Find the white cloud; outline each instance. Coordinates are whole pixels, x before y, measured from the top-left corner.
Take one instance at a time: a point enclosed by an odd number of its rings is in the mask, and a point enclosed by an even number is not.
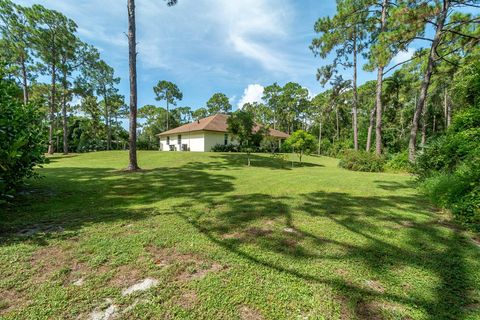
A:
[[[408,60],[412,58],[416,50],[413,48],[409,47],[406,51],[400,51],[392,60],[393,64],[396,64],[401,63]]]
[[[245,89],[242,97],[237,105],[239,109],[241,109],[245,103],[260,102],[262,101],[262,97],[264,89],[263,85],[257,84],[249,84]]]
[[[292,70],[290,59],[281,53],[272,46],[272,41],[284,39],[288,34],[288,25],[289,17],[287,13],[286,4],[278,1],[266,0],[255,0],[231,1],[217,0],[217,7],[220,8],[220,13],[216,12],[223,29],[227,31],[226,38],[232,49],[240,54],[257,62],[264,68],[271,71],[288,72]]]
[[[237,35],[231,35],[230,40],[236,50],[247,57],[255,60],[261,64],[265,69],[273,71],[289,71],[289,62],[285,59],[279,55],[275,54],[270,50],[264,46],[254,42],[246,40],[246,39]]]

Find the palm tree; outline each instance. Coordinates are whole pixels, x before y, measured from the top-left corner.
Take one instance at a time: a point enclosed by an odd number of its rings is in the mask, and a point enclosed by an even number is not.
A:
[[[130,111],[129,122],[130,120],[129,129],[129,164],[127,168],[128,171],[135,171],[139,169],[137,161],[136,143],[137,129],[137,84],[136,61],[136,34],[135,11],[135,0],[128,0],[127,4],[128,14],[128,32],[129,54],[129,63],[130,85]],[[168,6],[173,6],[177,4],[178,0],[163,0],[166,1]]]

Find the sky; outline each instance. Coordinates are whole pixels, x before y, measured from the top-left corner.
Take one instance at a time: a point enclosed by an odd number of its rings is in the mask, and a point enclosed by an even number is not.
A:
[[[205,106],[207,100],[216,92],[226,93],[235,109],[247,102],[260,101],[264,87],[276,82],[282,85],[290,81],[297,82],[308,89],[312,96],[324,90],[316,80],[316,68],[331,62],[331,57],[324,60],[314,56],[308,47],[315,36],[313,29],[315,21],[320,17],[335,14],[335,0],[179,0],[175,7],[167,7],[164,0],[136,0],[138,55],[137,66],[138,88],[138,107],[149,104],[163,106],[164,102],[155,101],[153,88],[159,80],[170,80],[179,86],[184,98],[177,105],[196,109]],[[16,0],[18,4],[29,5],[36,3],[61,12],[78,24],[78,34],[82,40],[99,48],[103,60],[115,69],[116,75],[122,79],[119,88],[128,103],[129,90],[128,76],[127,9],[125,0]],[[359,71],[359,83],[374,79],[376,74]],[[409,58],[415,50],[411,49],[394,58],[393,63]],[[343,76],[350,78],[350,72],[346,70]]]

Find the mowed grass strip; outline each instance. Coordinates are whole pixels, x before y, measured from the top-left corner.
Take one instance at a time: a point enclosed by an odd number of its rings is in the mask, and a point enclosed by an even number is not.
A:
[[[39,170],[43,178],[32,181],[17,201],[16,206],[2,209],[0,248],[0,317],[7,319],[54,318],[87,318],[96,313],[119,318],[216,319],[480,319],[480,251],[461,230],[447,220],[416,192],[412,177],[400,174],[350,172],[337,167],[337,160],[324,157],[306,157],[303,165],[275,159],[268,155],[254,155],[251,168],[246,166],[246,157],[242,154],[139,152],[140,173],[123,172],[127,164],[127,152],[112,151],[51,157],[51,163]],[[128,289],[142,287],[146,282],[153,285],[144,290]]]

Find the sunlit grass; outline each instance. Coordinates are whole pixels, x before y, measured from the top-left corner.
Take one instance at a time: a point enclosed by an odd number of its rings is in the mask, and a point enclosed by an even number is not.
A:
[[[117,316],[127,318],[228,319],[347,319],[352,318],[477,319],[480,312],[480,250],[447,221],[443,221],[430,204],[417,194],[411,176],[398,174],[350,172],[337,167],[337,160],[324,157],[307,157],[303,166],[261,155],[254,156],[251,167],[246,167],[246,156],[237,154],[139,152],[139,163],[143,170],[134,174],[122,171],[127,165],[127,152],[116,151],[54,157],[40,172],[44,178],[32,182],[15,206],[2,211],[0,259],[0,315],[11,318],[86,318],[94,309],[103,310],[113,303],[117,308]],[[159,280],[159,286],[127,297],[120,294],[124,288],[147,277]],[[73,284],[81,278],[82,285]]]

